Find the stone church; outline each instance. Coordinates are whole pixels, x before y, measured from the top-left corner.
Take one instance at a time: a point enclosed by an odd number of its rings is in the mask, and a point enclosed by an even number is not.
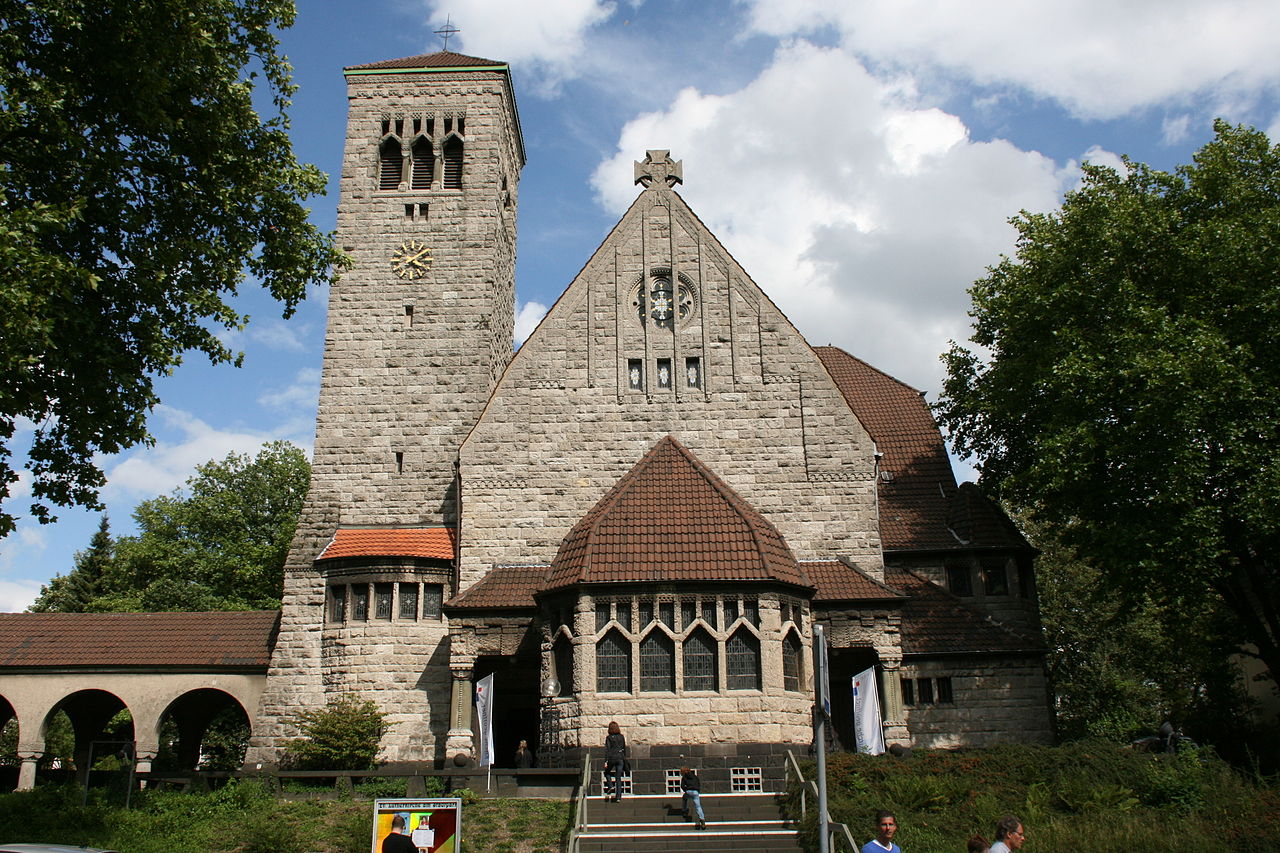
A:
[[[681,198],[682,163],[652,150],[636,166],[637,198],[518,352],[513,353],[517,190],[525,156],[510,70],[503,62],[441,52],[346,68],[349,108],[338,225],[339,241],[355,265],[331,290],[311,488],[287,562],[283,610],[248,761],[276,761],[296,710],[348,692],[371,698],[389,715],[384,759],[465,763],[477,750],[472,709],[475,682],[492,674],[498,763],[524,738],[547,753],[599,747],[609,720],[620,722],[634,750],[739,751],[811,743],[813,627],[822,623],[830,639],[835,736],[852,749],[850,678],[876,666],[887,741],[925,747],[1051,738],[1032,562],[1035,553],[1010,521],[971,484],[957,486],[937,427],[920,393],[836,347],[811,346]]]

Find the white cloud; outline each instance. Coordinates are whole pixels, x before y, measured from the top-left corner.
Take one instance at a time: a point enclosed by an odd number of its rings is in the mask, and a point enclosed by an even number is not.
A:
[[[273,350],[299,352],[307,350],[309,346],[306,336],[310,333],[309,327],[304,324],[290,324],[279,321],[268,323],[252,323],[248,328],[248,335],[250,339]]]
[[[1085,152],[1082,159],[1096,165],[1110,167],[1122,175],[1128,174],[1128,170],[1121,155],[1094,145]]]
[[[320,383],[321,371],[317,368],[301,368],[290,384],[267,391],[258,396],[257,402],[266,408],[287,411],[294,411],[301,408],[313,414],[317,405]]]
[[[103,497],[116,502],[125,498],[145,499],[170,492],[183,485],[199,465],[211,460],[224,458],[231,453],[255,454],[263,443],[279,437],[273,434],[252,430],[229,430],[217,429],[185,412],[162,405],[155,409],[155,418],[165,427],[178,433],[182,439],[177,441],[158,440],[153,447],[136,449],[103,465],[109,481],[103,491]]]
[[[1014,233],[1007,220],[1021,209],[1046,210],[1056,207],[1067,175],[1046,158],[1003,141],[973,142],[960,119],[919,103],[909,79],[878,80],[848,54],[799,42],[780,49],[769,68],[743,89],[726,95],[707,95],[686,88],[665,111],[639,116],[622,129],[617,154],[599,166],[593,181],[605,205],[619,214],[633,199],[632,163],[651,148],[667,148],[684,163],[685,184],[680,190],[702,219],[814,344],[835,343],[918,388],[934,390],[943,374],[938,358],[948,340],[968,338],[967,287],[1013,245]]]
[[[34,603],[40,592],[41,582],[23,579],[15,580],[0,580],[0,612],[23,612]]]
[[[1113,118],[1151,105],[1189,102],[1192,96],[1209,96],[1219,110],[1242,95],[1275,88],[1280,75],[1280,50],[1276,49],[1275,34],[1280,28],[1280,5],[1272,0],[1052,0],[972,0],[962,3],[936,0],[738,0],[747,7],[753,28],[777,36],[813,33],[832,26],[847,47],[872,61],[892,66],[940,68],[986,86],[1011,85],[1060,102],[1080,118]]]
[[[1188,137],[1191,123],[1191,116],[1187,114],[1166,117],[1162,122],[1162,141],[1167,145],[1173,145],[1183,141]]]
[[[526,340],[543,318],[548,310],[547,306],[535,301],[524,302],[520,307],[515,320],[514,329],[514,341],[517,348]]]
[[[562,80],[576,76],[578,65],[585,52],[586,37],[589,31],[607,21],[614,13],[617,4],[600,0],[469,0],[465,4],[448,3],[443,0],[428,0],[427,6],[435,28],[449,15],[453,25],[461,31],[451,49],[526,66],[544,86],[553,86]]]

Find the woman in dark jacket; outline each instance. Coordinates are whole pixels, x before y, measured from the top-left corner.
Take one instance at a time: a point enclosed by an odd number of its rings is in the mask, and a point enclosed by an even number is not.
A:
[[[612,798],[615,802],[621,800],[622,788],[622,777],[627,759],[627,747],[625,738],[616,721],[611,721],[608,725],[608,732],[605,742],[605,770],[606,778],[611,775],[613,779],[612,792]],[[605,791],[606,799],[609,792]]]

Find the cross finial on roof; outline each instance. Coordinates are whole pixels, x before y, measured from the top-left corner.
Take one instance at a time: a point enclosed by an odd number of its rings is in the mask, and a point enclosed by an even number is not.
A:
[[[682,161],[672,161],[669,156],[669,150],[648,150],[644,162],[635,162],[635,182],[642,185],[647,189],[656,184],[661,188],[672,188],[679,183],[683,183],[682,170]]]
[[[441,37],[443,41],[443,50],[448,51],[448,41],[450,37],[461,31],[451,25],[451,16],[447,16],[446,23],[443,27],[434,31],[436,35]]]

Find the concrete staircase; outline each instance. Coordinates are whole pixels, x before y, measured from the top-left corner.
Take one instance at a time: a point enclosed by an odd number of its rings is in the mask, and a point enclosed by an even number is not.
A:
[[[606,801],[597,795],[586,799],[586,825],[579,837],[579,853],[682,853],[686,851],[734,851],[738,853],[797,853],[801,851],[794,829],[784,822],[777,793],[734,793],[730,794],[703,794],[702,803],[706,818],[706,828],[698,831],[692,818],[686,820],[681,814],[682,798],[680,794],[642,794],[624,797],[621,802]]]

